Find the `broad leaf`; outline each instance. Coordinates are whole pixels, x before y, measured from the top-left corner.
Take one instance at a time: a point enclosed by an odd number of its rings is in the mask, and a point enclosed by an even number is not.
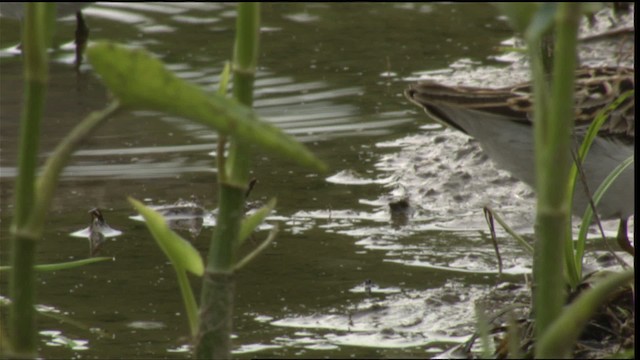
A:
[[[214,129],[224,135],[233,136],[246,143],[255,144],[266,150],[282,155],[303,165],[322,171],[326,170],[326,165],[315,157],[306,147],[273,125],[259,120],[255,112],[234,100],[215,93],[205,93],[201,88],[178,77],[167,69],[161,61],[152,57],[149,53],[143,50],[134,50],[109,42],[98,42],[87,50],[88,57],[94,68],[108,87],[124,106],[158,111],[186,118],[201,123]]]
[[[157,212],[129,196],[128,200],[143,217],[149,230],[158,244],[177,270],[184,269],[189,271],[201,277],[204,272],[203,260],[198,252],[192,245],[169,228],[163,216]]]
[[[251,234],[264,220],[271,212],[275,208],[276,204],[276,199],[274,198],[265,206],[256,211],[252,214],[246,217],[242,222],[238,238],[241,245]]]

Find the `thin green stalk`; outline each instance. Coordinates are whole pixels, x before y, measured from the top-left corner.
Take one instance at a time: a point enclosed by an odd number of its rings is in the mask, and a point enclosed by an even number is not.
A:
[[[227,183],[225,149],[227,141],[227,137],[225,135],[218,133],[218,139],[217,144],[216,155],[218,174],[218,178],[219,182],[223,183]],[[226,62],[222,72],[221,72],[219,85],[217,93],[223,96],[227,96],[227,89],[230,76],[230,66],[229,62]]]
[[[12,250],[11,259],[12,269],[10,277],[10,292],[12,300],[10,311],[9,330],[14,353],[31,357],[36,351],[35,300],[35,274],[34,270],[37,239],[19,234],[26,224],[33,204],[35,175],[37,166],[38,142],[48,79],[48,68],[46,47],[47,21],[47,8],[44,4],[30,3],[26,5],[26,16],[23,36],[24,74],[25,78],[24,105],[22,110],[18,167],[18,177],[16,181],[15,213],[12,225]]]
[[[551,89],[551,97],[548,109],[536,107],[536,127],[535,131],[536,141],[536,166],[538,199],[536,229],[536,253],[534,257],[534,269],[535,291],[534,311],[536,315],[536,337],[540,338],[561,312],[565,299],[565,295],[563,271],[565,248],[568,224],[570,220],[570,206],[567,191],[567,187],[570,164],[570,129],[572,128],[574,115],[573,108],[573,83],[576,65],[577,32],[579,23],[580,4],[572,3],[560,3],[556,14],[557,34]],[[535,79],[537,88],[545,80]]]
[[[24,70],[25,82],[24,103],[21,120],[19,162],[19,179],[16,183],[16,208],[14,220],[15,225],[19,227],[23,226],[28,218],[31,205],[33,203],[35,175],[37,167],[37,159],[39,144],[40,125],[43,112],[48,76],[48,66],[44,35],[43,21],[37,19],[43,19],[45,15],[41,12],[45,10],[36,4],[28,4],[23,38],[24,54]]]
[[[220,184],[219,212],[213,236],[213,240],[210,248],[207,269],[213,272],[229,272],[233,269],[235,258],[235,246],[240,230],[240,224],[244,214],[245,189],[227,184]]]
[[[229,157],[226,162],[226,169],[218,169],[219,174],[224,174],[219,180],[219,211],[216,229],[213,236],[209,252],[206,270],[203,279],[203,287],[201,297],[200,322],[198,334],[195,340],[195,349],[194,356],[198,358],[229,358],[231,353],[231,343],[230,338],[232,327],[233,299],[235,290],[235,281],[233,276],[236,259],[236,252],[242,219],[244,215],[245,193],[248,182],[250,160],[249,145],[236,138],[230,138]],[[255,76],[258,50],[259,20],[259,3],[239,3],[238,8],[236,38],[233,62],[233,95],[241,103],[250,107],[253,102],[253,84]],[[219,164],[225,163],[219,159]]]
[[[527,44],[531,66],[531,76],[533,83],[533,94],[535,107],[534,112],[534,134],[536,161],[536,175],[540,167],[539,162],[540,157],[539,152],[545,147],[544,140],[546,136],[544,127],[540,125],[545,117],[548,101],[548,84],[545,78],[544,69],[541,57],[541,52],[537,50],[541,45],[539,37],[531,38],[527,37]],[[540,249],[540,238],[538,232],[538,221],[537,219],[534,228],[536,238],[534,243],[533,262],[533,270],[534,284],[532,288],[532,307],[534,312],[539,308],[537,294],[538,283],[544,276],[540,272],[544,264],[543,249]],[[536,182],[540,182],[537,177]],[[537,199],[539,202],[539,195]],[[539,188],[539,185],[535,187]]]
[[[209,252],[207,267],[203,277],[203,283],[201,296],[200,317],[198,334],[195,340],[195,358],[229,358],[231,353],[231,341],[233,302],[235,284],[226,282],[234,282],[233,271],[235,259],[235,244],[239,234],[240,222],[244,213],[244,189],[225,184],[220,184],[219,214]]]
[[[233,73],[233,95],[239,102],[250,107],[253,105],[253,89],[258,53],[258,39],[260,18],[259,7],[259,3],[241,3],[238,7],[237,30],[232,69]],[[236,184],[247,185],[249,178],[249,144],[243,143],[237,139],[233,138],[230,143],[228,167],[231,181]]]
[[[198,331],[199,325],[199,320],[197,312],[198,307],[185,269],[178,267],[174,266],[178,280],[179,285],[183,299],[185,303],[185,307],[190,327],[190,332],[192,336],[196,336]]]
[[[60,271],[87,265],[93,263],[105,261],[114,260],[114,258],[106,257],[93,257],[84,259],[66,262],[61,263],[45,264],[35,265],[34,268],[37,271],[49,272],[50,271]],[[0,273],[2,272],[11,270],[11,266],[0,266]]]
[[[208,288],[208,298],[201,303],[199,314],[200,320],[198,334],[194,340],[195,346],[195,351],[193,355],[194,359],[227,359],[231,358],[231,341],[233,306],[233,299],[235,291],[235,279],[233,273],[224,273],[220,272],[214,273],[206,269],[203,279],[203,299],[205,295],[205,288]]]
[[[278,228],[276,225],[269,234],[267,238],[254,250],[237,263],[235,267],[236,271],[240,269],[246,265],[255,258],[269,246],[273,241],[278,232]]]
[[[634,155],[631,156],[618,165],[603,181],[593,195],[593,202],[596,207],[602,197],[609,187],[621,173],[634,163]],[[575,256],[580,267],[578,271],[582,272],[582,260],[584,253],[586,238],[588,229],[594,215],[593,211],[591,207],[587,207],[585,210],[580,228],[578,239],[578,243],[576,247]]]

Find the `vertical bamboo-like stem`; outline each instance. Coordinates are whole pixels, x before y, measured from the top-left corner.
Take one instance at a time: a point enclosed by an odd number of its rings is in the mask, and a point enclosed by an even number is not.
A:
[[[536,335],[539,339],[545,331],[561,312],[565,299],[563,268],[566,238],[566,231],[570,218],[570,206],[567,191],[568,176],[570,167],[570,132],[574,119],[574,77],[576,65],[576,48],[580,9],[580,3],[560,3],[556,15],[557,41],[555,51],[550,97],[546,103],[549,107],[538,107],[546,101],[536,103],[535,116],[535,126],[537,190],[538,197],[536,225],[536,243],[534,261],[534,311],[536,315]],[[546,95],[538,93],[548,87],[542,73],[540,61],[532,61],[537,100]]]
[[[233,97],[243,104],[251,107],[253,103],[253,90],[256,68],[258,52],[258,39],[260,18],[259,13],[259,4],[255,3],[243,3],[238,6],[238,12],[236,42],[234,48],[234,52],[232,68],[233,74]],[[230,175],[230,179],[232,183],[246,185],[249,179],[249,152],[246,144],[242,144],[238,139],[231,139],[227,168]]]
[[[230,141],[229,157],[225,169],[218,169],[219,174],[224,172],[224,176],[219,177],[219,215],[209,252],[207,266],[203,280],[200,313],[200,326],[195,342],[194,357],[199,358],[229,358],[231,353],[231,344],[230,337],[232,329],[233,301],[235,286],[233,271],[236,259],[235,253],[240,226],[244,213],[245,193],[249,175],[250,156],[248,146],[233,137]],[[233,63],[233,93],[235,98],[246,106],[253,106],[253,84],[256,70],[259,27],[259,5],[255,3],[239,3],[238,8],[236,38]]]
[[[18,176],[16,183],[15,214],[12,225],[12,242],[10,286],[10,293],[12,300],[10,312],[9,328],[13,350],[18,356],[33,356],[36,351],[35,303],[35,276],[34,269],[36,244],[39,238],[25,228],[35,197],[35,174],[37,167],[38,143],[48,77],[48,68],[46,46],[46,39],[48,12],[47,6],[43,4],[30,3],[26,5],[26,14],[22,40],[23,47],[25,84],[24,97],[24,106],[22,110],[18,167]]]

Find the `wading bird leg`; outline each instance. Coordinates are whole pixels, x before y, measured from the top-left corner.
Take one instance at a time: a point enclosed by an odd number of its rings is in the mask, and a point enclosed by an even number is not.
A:
[[[616,239],[619,246],[625,251],[635,257],[635,248],[631,245],[629,241],[627,227],[627,223],[628,219],[621,219],[619,225],[617,237]]]

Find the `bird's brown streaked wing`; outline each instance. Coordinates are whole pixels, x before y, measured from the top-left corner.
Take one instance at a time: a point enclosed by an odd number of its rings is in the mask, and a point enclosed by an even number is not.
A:
[[[528,105],[523,111],[518,107],[521,96],[505,88],[501,89],[484,89],[472,87],[450,87],[430,81],[424,81],[417,84],[411,85],[404,93],[409,100],[421,107],[431,116],[443,123],[466,133],[464,129],[453,119],[449,117],[444,109],[448,107],[468,110],[476,112],[484,112],[503,117],[507,120],[526,123],[530,123],[527,113]]]
[[[424,108],[426,112],[437,120],[464,132],[466,132],[455,120],[447,116],[445,109],[450,108],[473,110],[498,116],[507,120],[531,125],[533,108],[532,89],[530,83],[522,83],[509,87],[492,89],[458,86],[447,86],[431,81],[422,81],[409,87],[405,92],[405,96],[414,103]],[[603,67],[601,68],[581,68],[576,73],[575,93],[576,129],[583,129],[589,126],[598,112],[606,108],[620,95],[634,88],[634,69],[624,68]],[[634,142],[635,130],[635,99],[632,95],[615,110],[610,113],[609,117],[600,130],[601,136],[612,136],[626,142]]]

